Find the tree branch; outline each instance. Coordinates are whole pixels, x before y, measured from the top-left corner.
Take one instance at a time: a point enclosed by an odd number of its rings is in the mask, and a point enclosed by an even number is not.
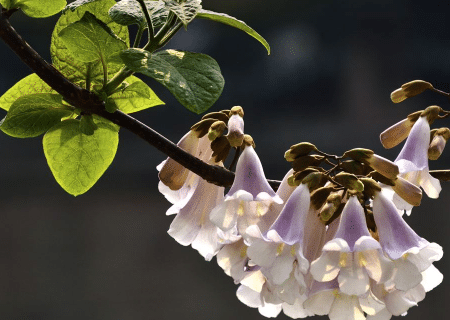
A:
[[[151,128],[132,117],[120,111],[112,113],[107,112],[102,101],[93,93],[74,84],[67,79],[56,69],[42,58],[16,31],[11,25],[7,15],[5,15],[6,10],[2,10],[0,14],[0,38],[14,51],[16,55],[44,81],[67,100],[70,104],[88,114],[96,114],[130,131],[145,140],[151,145],[207,181],[221,186],[228,187],[232,185],[234,178],[234,173],[224,168],[216,166],[211,166],[185,151],[169,140]],[[268,180],[275,190],[279,186],[279,181]]]

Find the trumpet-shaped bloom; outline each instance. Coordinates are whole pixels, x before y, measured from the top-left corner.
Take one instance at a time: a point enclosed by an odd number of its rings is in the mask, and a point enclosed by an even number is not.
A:
[[[197,184],[191,188],[184,199],[174,204],[169,210],[176,215],[169,228],[168,232],[176,241],[185,246],[191,245],[195,249],[208,261],[216,254],[223,245],[219,237],[222,232],[213,224],[209,221],[209,214],[214,207],[224,199],[224,188],[209,183],[202,179],[197,179]]]
[[[415,122],[405,143],[395,162],[399,168],[401,177],[402,177],[416,185],[422,187],[427,195],[431,198],[437,198],[441,190],[440,181],[429,174],[428,157],[428,150],[430,142],[430,127],[428,122],[426,116],[422,116]]]
[[[279,196],[275,193],[266,180],[260,160],[251,146],[247,146],[240,156],[237,165],[233,184],[222,203],[217,206],[210,214],[210,220],[224,232],[236,227],[240,235],[245,235],[245,231],[249,225],[257,224],[262,216],[268,211],[270,206],[273,202],[278,203],[283,202]]]
[[[394,260],[397,270],[394,279],[395,287],[404,291],[413,288],[421,282],[422,278],[420,273],[429,268],[434,261],[440,260],[443,254],[442,247],[435,243],[431,243],[417,235],[414,231],[403,219],[398,213],[394,204],[385,196],[383,192],[378,192],[375,196],[373,202],[373,212],[379,236],[379,239],[382,249],[388,257]]]
[[[370,285],[369,278],[373,279],[377,282],[383,282],[388,280],[391,276],[393,266],[382,254],[380,244],[370,236],[367,226],[363,209],[356,196],[351,196],[344,207],[341,217],[338,229],[333,239],[324,245],[321,256],[312,263],[310,271],[315,280],[323,282],[330,281],[337,277],[339,285],[340,291],[348,295],[361,295],[367,293]]]

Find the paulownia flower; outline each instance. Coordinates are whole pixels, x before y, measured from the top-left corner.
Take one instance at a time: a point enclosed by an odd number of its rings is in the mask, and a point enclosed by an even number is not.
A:
[[[231,188],[225,197],[224,201],[213,209],[210,215],[210,220],[224,232],[236,228],[240,236],[245,235],[245,231],[249,225],[257,224],[262,216],[268,211],[269,207],[273,202],[282,204],[282,200],[273,190],[267,181],[260,161],[252,146],[246,146],[238,160],[235,175],[235,179]]]
[[[398,156],[394,162],[399,168],[401,178],[402,177],[416,185],[422,187],[427,195],[431,198],[438,198],[441,188],[439,180],[431,176],[429,172],[428,157],[428,150],[430,142],[430,127],[426,116],[422,116],[415,122],[403,147]]]
[[[374,197],[373,202],[373,214],[377,227],[380,243],[383,251],[388,257],[394,261],[397,270],[393,280],[397,289],[405,291],[415,287],[422,281],[421,273],[430,267],[434,261],[440,260],[443,255],[442,247],[435,243],[430,243],[426,240],[418,236],[414,231],[403,219],[398,213],[394,204],[387,198],[383,192],[377,192]]]
[[[377,282],[385,282],[390,278],[392,270],[392,265],[383,255],[380,244],[371,236],[367,228],[366,221],[363,209],[356,196],[351,196],[348,200],[342,212],[338,229],[333,239],[324,245],[321,256],[311,263],[310,271],[315,280],[323,282],[331,281],[337,277],[339,285],[340,291],[348,295],[362,295],[368,292],[370,285],[369,278],[373,279]]]

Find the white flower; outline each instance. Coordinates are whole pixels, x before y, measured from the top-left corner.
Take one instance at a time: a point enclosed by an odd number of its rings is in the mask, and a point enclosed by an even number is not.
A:
[[[170,226],[168,232],[176,241],[185,246],[191,245],[195,249],[208,261],[216,254],[223,245],[218,235],[224,233],[209,221],[209,215],[212,209],[224,199],[224,188],[209,183],[204,180],[199,178],[196,184],[190,188],[188,193],[181,201],[177,202],[168,210],[171,213],[177,214]]]
[[[228,237],[233,237],[229,234],[226,234],[209,221],[209,215],[212,209],[224,199],[224,188],[211,184],[207,182],[172,159],[168,158],[157,167],[159,172],[159,176],[161,180],[158,187],[161,193],[173,204],[166,212],[166,215],[177,214],[170,226],[168,233],[179,243],[186,246],[191,245],[195,249],[208,261],[215,255],[224,244],[222,239]],[[220,163],[216,163],[211,159],[212,151],[210,146],[210,142],[206,136],[199,139],[194,131],[190,131],[179,141],[178,146],[188,152],[202,160],[215,165],[223,165]]]
[[[328,315],[331,320],[364,320],[365,318],[363,310],[360,305],[358,297],[354,295],[348,295],[339,291],[339,284],[335,279],[334,281],[324,282],[314,282],[309,297],[304,303],[304,307],[315,314],[320,315]]]
[[[426,116],[422,116],[415,122],[405,143],[397,158],[394,162],[399,168],[400,176],[418,186],[422,187],[427,195],[431,198],[437,198],[441,190],[440,181],[429,174],[428,157],[428,150],[430,142],[430,127]]]
[[[387,198],[383,192],[377,192],[374,197],[373,202],[373,213],[377,228],[380,242],[382,249],[390,259],[394,260],[397,270],[393,280],[397,289],[405,291],[415,287],[422,281],[421,273],[430,267],[434,261],[440,260],[443,254],[442,247],[435,243],[430,243],[426,240],[418,236],[414,231],[403,219],[398,213],[394,204]]]
[[[366,318],[369,320],[381,320],[390,319],[392,315],[398,316],[406,314],[410,307],[417,306],[417,303],[421,301],[425,298],[426,292],[430,291],[442,282],[443,276],[432,264],[431,266],[421,273],[421,282],[413,288],[405,291],[399,290],[395,288],[386,288],[386,286],[382,284],[372,286],[372,291],[377,298],[385,304],[385,308],[378,312],[372,317]]]
[[[248,226],[258,223],[261,217],[266,213],[273,202],[282,203],[281,198],[275,193],[266,180],[260,160],[251,146],[246,146],[239,158],[235,174],[235,179],[231,188],[225,197],[224,201],[220,204],[210,213],[210,220],[224,232],[236,227],[240,235],[245,235],[245,231]]]
[[[371,237],[367,228],[366,221],[363,209],[356,196],[351,196],[344,207],[341,217],[338,229],[333,239],[324,245],[321,256],[312,263],[310,271],[315,280],[323,282],[330,281],[338,277],[340,291],[348,295],[359,295],[366,294],[370,287],[369,278],[373,279],[377,282],[383,282],[389,280],[392,270],[392,266],[382,254],[380,245],[376,240]]]

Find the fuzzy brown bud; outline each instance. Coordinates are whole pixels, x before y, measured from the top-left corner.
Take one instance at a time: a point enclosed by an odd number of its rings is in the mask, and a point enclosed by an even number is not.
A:
[[[431,83],[421,80],[416,80],[403,84],[400,88],[396,90],[391,93],[391,99],[394,103],[398,103],[403,101],[408,98],[415,96],[423,92],[428,89],[432,89],[433,87]]]
[[[231,116],[236,114],[243,118],[244,116],[244,112],[242,107],[240,106],[235,106],[231,108],[229,115],[231,118]]]
[[[211,148],[213,151],[212,158],[213,158],[215,162],[225,161],[228,155],[231,148],[231,147],[226,137],[222,136],[221,136],[217,138],[211,143]]]
[[[191,130],[195,132],[198,138],[201,138],[206,135],[209,131],[210,126],[215,122],[217,121],[214,119],[208,118],[210,119],[204,119],[198,122],[191,127]]]
[[[418,119],[423,110],[422,110],[409,114],[407,118],[395,124],[388,128],[380,134],[380,140],[384,148],[388,149],[392,148],[396,146],[400,143],[407,138],[414,124]]]
[[[222,135],[226,127],[226,124],[222,121],[215,121],[210,127],[208,133],[208,138],[210,141],[214,141],[214,140]]]
[[[365,189],[363,184],[355,175],[343,172],[341,172],[334,176],[334,180],[346,188],[357,192],[361,192]]]
[[[294,161],[296,158],[307,155],[312,151],[316,151],[317,149],[314,145],[308,142],[304,142],[296,144],[290,147],[290,149],[285,152],[285,159],[290,162]]]
[[[307,156],[302,156],[295,159],[292,163],[292,167],[297,173],[297,171],[301,171],[305,169],[310,166],[316,166],[320,164],[324,159],[325,158],[324,156],[312,155],[305,155]]]
[[[428,106],[420,115],[420,117],[422,117],[426,116],[428,123],[431,124],[435,121],[434,120],[438,118],[439,114],[439,113],[443,111],[441,107],[437,106]]]
[[[450,137],[450,130],[447,128],[440,128],[435,131],[431,142],[428,151],[428,158],[431,160],[436,160],[439,158],[443,151],[445,147],[446,143]]]

